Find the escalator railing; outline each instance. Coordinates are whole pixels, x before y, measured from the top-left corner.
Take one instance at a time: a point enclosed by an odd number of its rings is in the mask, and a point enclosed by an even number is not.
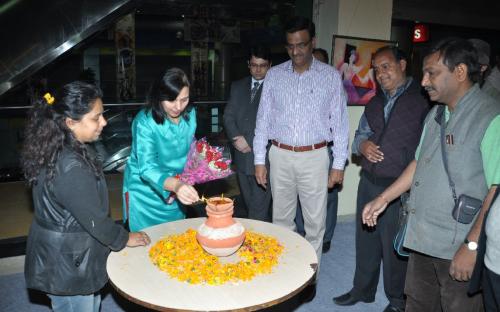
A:
[[[2,29],[2,49],[0,49],[0,96],[4,93],[63,54],[94,34],[104,29],[119,17],[134,9],[137,1],[129,0],[108,0],[104,1],[80,0],[65,0],[51,1],[29,0],[9,0],[0,5],[0,29]]]

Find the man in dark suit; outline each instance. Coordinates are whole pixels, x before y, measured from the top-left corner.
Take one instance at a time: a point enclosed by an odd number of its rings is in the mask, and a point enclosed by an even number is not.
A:
[[[253,219],[271,222],[270,212],[271,198],[270,188],[265,189],[261,186],[257,184],[255,177],[254,156],[252,148],[256,123],[256,117],[264,80],[267,72],[271,65],[270,52],[268,48],[263,46],[255,46],[250,49],[248,64],[251,76],[246,77],[232,83],[229,100],[224,112],[223,119],[225,130],[235,149],[234,162],[236,165],[237,176],[241,194],[248,210],[248,217]]]

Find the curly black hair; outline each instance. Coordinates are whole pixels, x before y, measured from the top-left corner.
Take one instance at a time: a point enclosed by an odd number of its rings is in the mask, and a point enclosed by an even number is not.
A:
[[[60,153],[64,147],[69,148],[82,157],[92,170],[98,179],[101,174],[101,167],[97,159],[89,153],[86,144],[79,142],[66,124],[66,117],[75,120],[81,120],[84,115],[91,111],[96,100],[103,97],[100,89],[94,85],[79,81],[75,81],[65,85],[54,95],[52,100],[41,97],[32,99],[33,106],[29,113],[25,131],[25,137],[21,157],[21,166],[27,183],[31,186],[36,184],[41,170],[45,169],[48,180],[54,178],[54,169]]]

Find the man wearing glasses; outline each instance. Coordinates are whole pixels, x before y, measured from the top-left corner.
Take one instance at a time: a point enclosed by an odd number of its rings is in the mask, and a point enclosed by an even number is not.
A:
[[[268,47],[262,46],[255,46],[250,49],[248,64],[250,76],[241,79],[232,83],[229,100],[224,112],[223,118],[225,130],[235,149],[234,162],[236,165],[237,176],[241,194],[248,210],[248,218],[269,222],[271,218],[270,214],[271,196],[270,190],[258,185],[255,178],[254,155],[252,149],[257,112],[264,82],[265,76],[271,65],[270,52]]]
[[[377,50],[373,56],[372,63],[375,76],[380,88],[367,105],[359,123],[352,146],[353,153],[361,157],[362,172],[358,187],[357,204],[356,241],[356,267],[352,289],[348,292],[332,299],[338,305],[353,305],[360,301],[367,302],[374,301],[380,274],[381,263],[383,268],[384,291],[390,303],[383,312],[404,311],[405,303],[403,290],[407,263],[406,259],[397,255],[393,247],[393,241],[398,229],[399,214],[401,207],[399,197],[389,204],[391,208],[382,216],[376,228],[366,228],[360,221],[362,210],[367,203],[381,194],[385,188],[395,181],[414,157],[422,129],[423,121],[429,110],[429,103],[423,94],[419,83],[406,75],[406,55],[396,47],[386,46]]]
[[[327,188],[343,182],[345,162],[348,154],[348,121],[346,107],[346,98],[340,75],[334,68],[313,58],[312,52],[316,44],[314,24],[304,17],[295,17],[286,26],[286,48],[291,60],[271,68],[267,74],[258,111],[254,142],[255,166],[255,175],[258,183],[265,187],[267,183],[267,171],[265,166],[266,146],[269,140],[272,144],[269,153],[271,190],[273,198],[273,223],[295,230],[296,226],[294,221],[297,207],[297,194],[301,203],[304,220],[305,237],[314,248],[320,262],[325,228],[327,197]],[[327,144],[333,141],[333,163],[330,168]],[[314,298],[314,285],[310,294],[306,300]]]

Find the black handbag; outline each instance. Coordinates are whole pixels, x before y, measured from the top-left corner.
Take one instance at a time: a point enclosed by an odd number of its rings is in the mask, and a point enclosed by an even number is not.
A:
[[[398,231],[393,241],[393,245],[394,249],[399,256],[404,257],[409,257],[409,251],[403,246],[407,228],[407,224],[409,213],[408,203],[409,199],[409,194],[410,193],[406,192],[401,195],[400,199],[401,201],[401,205],[399,213],[398,227]]]

